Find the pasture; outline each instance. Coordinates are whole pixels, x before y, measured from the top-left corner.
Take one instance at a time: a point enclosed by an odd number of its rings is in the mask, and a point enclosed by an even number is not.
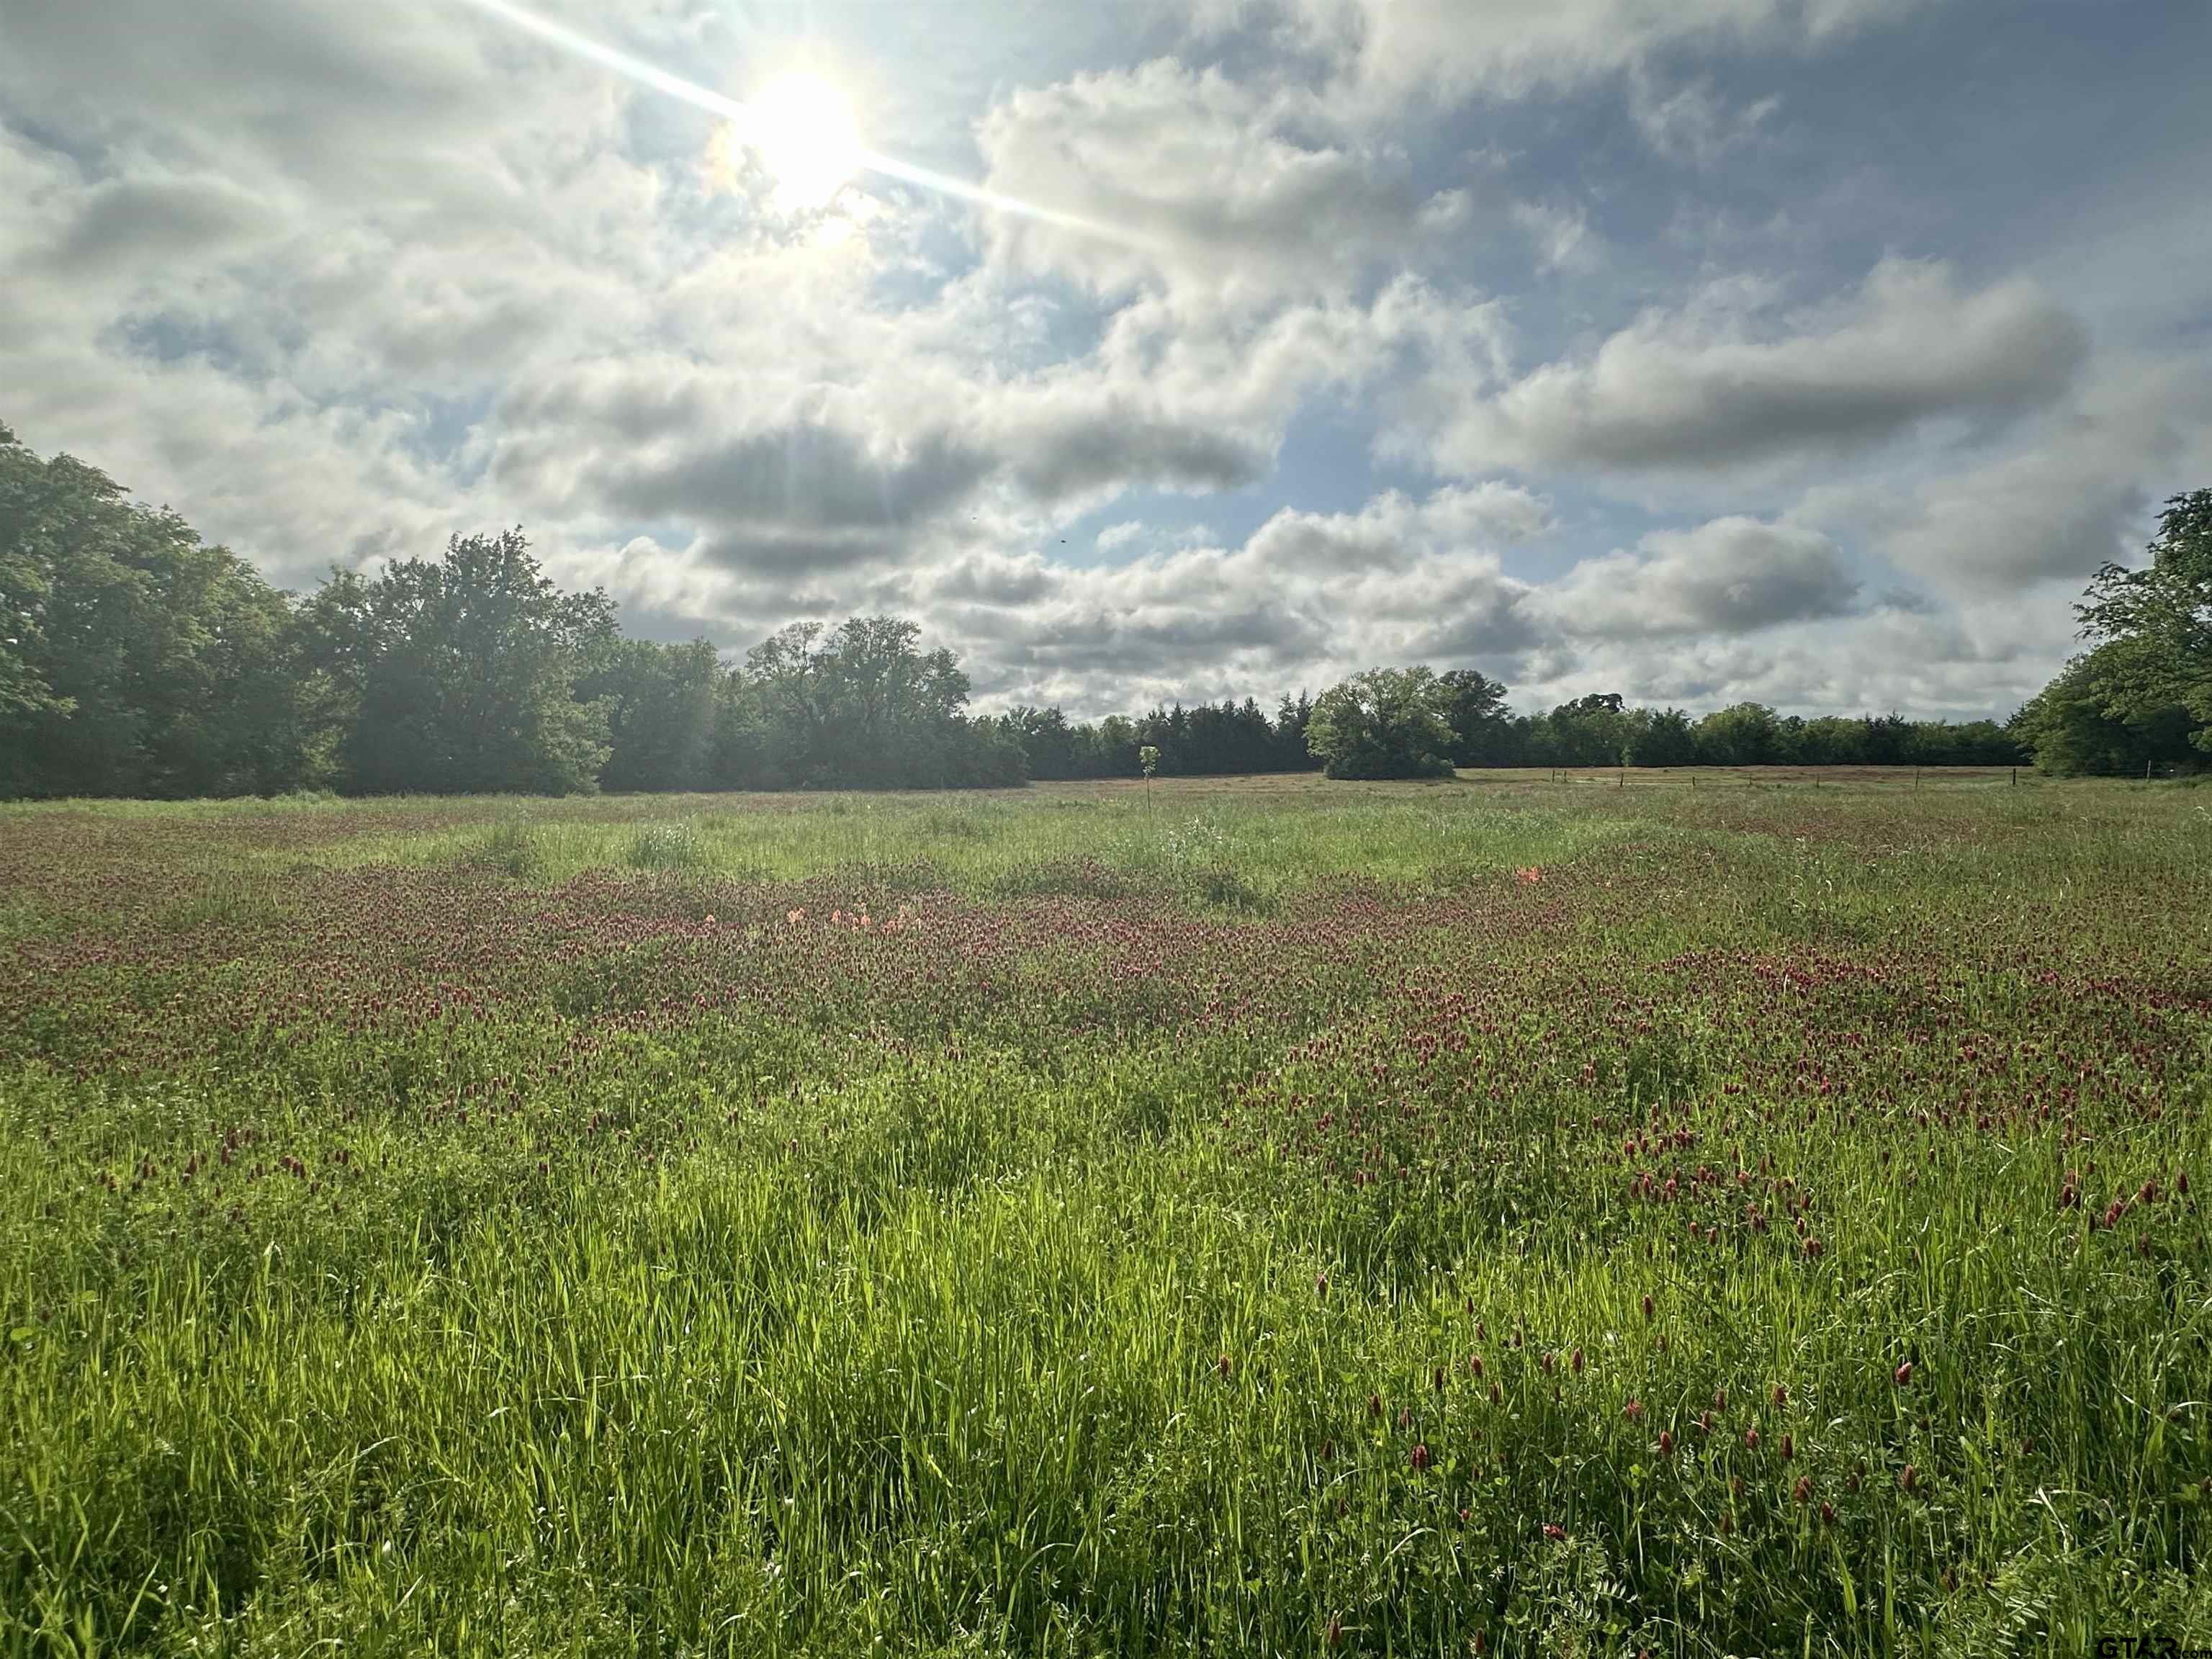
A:
[[[2212,1646],[2212,1249],[2199,1190],[2212,1171],[2212,791],[1800,775],[1551,782],[1542,774],[1391,787],[1296,779],[1051,787],[981,796],[683,797],[0,807],[0,1651],[33,1653],[1858,1655],[2084,1654],[2111,1635]]]

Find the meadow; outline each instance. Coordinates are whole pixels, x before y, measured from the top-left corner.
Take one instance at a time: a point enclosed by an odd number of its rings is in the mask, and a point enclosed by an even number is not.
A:
[[[2002,1655],[2089,1653],[2113,1636],[2212,1647],[2212,1253],[2199,1188],[2212,1173],[2212,790],[1954,777],[1743,775],[1671,787],[1532,775],[1394,786],[1286,780],[1036,787],[1010,793],[0,807],[0,1653]]]

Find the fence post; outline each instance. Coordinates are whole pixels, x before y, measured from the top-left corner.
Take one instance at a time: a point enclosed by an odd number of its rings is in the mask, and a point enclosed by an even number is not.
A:
[[[2016,788],[2018,781],[2018,770],[2016,766],[2011,769],[2010,786]]]

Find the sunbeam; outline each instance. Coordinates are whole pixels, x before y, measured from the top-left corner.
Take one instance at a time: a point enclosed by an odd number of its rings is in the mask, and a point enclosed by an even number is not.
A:
[[[701,86],[507,0],[458,0],[540,40],[664,94],[729,120],[749,144],[771,148],[787,142],[788,129],[770,112]],[[991,211],[1012,215],[1123,244],[1139,245],[1145,239],[1128,230],[1036,204],[876,151],[856,147],[840,158],[848,171],[864,171],[937,192]]]

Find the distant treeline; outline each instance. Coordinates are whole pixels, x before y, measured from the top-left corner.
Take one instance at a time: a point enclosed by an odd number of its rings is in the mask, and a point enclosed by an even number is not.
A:
[[[731,663],[708,641],[673,645],[623,637],[605,592],[566,593],[544,577],[520,531],[453,539],[442,559],[398,561],[374,577],[340,569],[304,598],[274,590],[247,562],[201,541],[176,514],[135,504],[102,472],[64,455],[42,462],[0,427],[0,796],[216,796],[322,788],[352,793],[1002,787],[1028,779],[1130,778],[1149,747],[1163,775],[1228,775],[1317,769],[1325,754],[1335,775],[1412,775],[1441,767],[2005,764],[2024,760],[2039,730],[1878,717],[1802,719],[1748,703],[1704,715],[1627,706],[1620,696],[1588,696],[1534,716],[1508,709],[1506,686],[1473,670],[1361,677],[1314,697],[1156,708],[1144,715],[1071,723],[1057,708],[975,715],[968,678],[951,651],[922,649],[916,624],[889,617],[786,628]],[[2114,720],[2083,738],[2082,698],[2063,701],[2058,685],[2027,711],[2093,759],[2139,768],[2141,743]],[[1397,702],[1361,710],[1371,680]]]
[[[2018,741],[1996,722],[1908,721],[1898,716],[1804,719],[1747,702],[1698,718],[1681,710],[1628,707],[1618,694],[1585,697],[1540,714],[1516,714],[1504,706],[1508,688],[1473,671],[1451,671],[1436,678],[1447,694],[1450,762],[1455,767],[1851,765],[2004,765],[2026,763]],[[1315,704],[1303,695],[1282,700],[1272,719],[1253,701],[1158,708],[1137,720],[1115,716],[1094,723],[1069,723],[1057,708],[1018,709],[1003,718],[1021,741],[1029,776],[1038,780],[1125,777],[1136,774],[1140,746],[1156,746],[1162,775],[1200,775],[1319,769],[1322,762],[1307,751],[1307,728]]]

